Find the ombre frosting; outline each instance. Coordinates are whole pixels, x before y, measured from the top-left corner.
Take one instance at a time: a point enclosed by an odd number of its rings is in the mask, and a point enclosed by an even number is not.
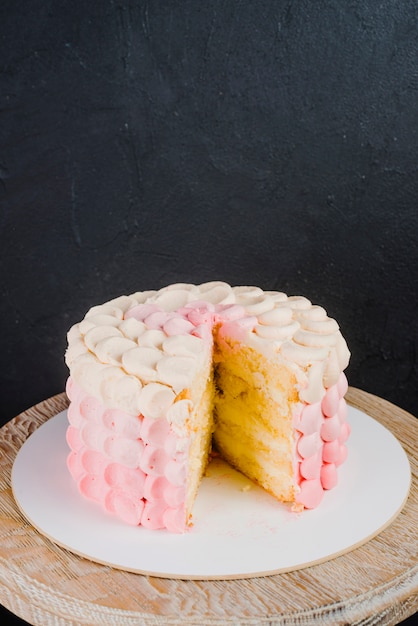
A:
[[[120,297],[90,309],[83,320],[69,330],[66,360],[70,373],[67,392],[71,402],[68,413],[70,424],[67,437],[71,450],[68,462],[71,473],[83,494],[130,523],[176,531],[184,530],[188,440],[187,424],[192,402],[181,393],[191,387],[202,367],[211,359],[214,327],[219,328],[219,336],[245,343],[273,361],[282,363],[293,371],[297,381],[299,400],[294,416],[295,440],[295,471],[299,488],[297,502],[309,509],[319,504],[324,489],[332,488],[336,483],[336,469],[345,459],[345,442],[349,434],[344,397],[347,386],[343,372],[349,361],[349,351],[337,324],[322,307],[314,305],[306,298],[244,286],[233,287],[223,282],[211,282],[199,285],[175,284],[156,291],[140,292]]]
[[[67,394],[71,402],[68,411],[69,426],[67,430],[67,442],[71,450],[67,460],[68,468],[81,493],[87,498],[101,504],[104,509],[129,524],[142,526],[152,529],[166,528],[173,532],[182,532],[186,525],[185,511],[186,480],[188,441],[179,446],[177,437],[169,432],[170,428],[166,419],[134,416],[119,409],[108,409],[96,399],[85,392],[70,377],[67,383]]]

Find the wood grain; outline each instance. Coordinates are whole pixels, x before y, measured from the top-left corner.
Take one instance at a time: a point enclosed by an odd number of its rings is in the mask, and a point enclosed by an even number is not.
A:
[[[409,457],[412,471],[412,488],[405,507],[391,525],[370,541],[349,553],[322,564],[296,571],[267,577],[226,581],[188,581],[151,577],[121,571],[83,559],[56,545],[33,528],[21,514],[13,499],[10,482],[11,470],[15,456],[23,443],[38,426],[67,406],[65,393],[48,399],[16,417],[0,430],[0,602],[11,611],[35,626],[126,625],[209,626],[230,624],[235,626],[316,624],[337,626],[345,624],[356,625],[396,624],[418,610],[418,419],[390,403],[358,389],[350,388],[347,398],[350,404],[375,418],[396,435]]]

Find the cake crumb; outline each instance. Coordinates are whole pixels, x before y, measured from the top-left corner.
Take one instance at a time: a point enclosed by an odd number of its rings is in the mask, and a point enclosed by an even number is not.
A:
[[[245,484],[247,485],[244,485],[241,489],[242,492],[249,492],[247,491],[251,490],[252,486],[249,484]]]
[[[302,503],[298,503],[296,502],[292,504],[291,511],[295,513],[300,513],[304,510],[304,506]]]

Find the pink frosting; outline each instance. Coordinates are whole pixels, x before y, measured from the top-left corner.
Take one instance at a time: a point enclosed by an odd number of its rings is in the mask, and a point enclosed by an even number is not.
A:
[[[346,422],[347,414],[347,407],[344,396],[348,388],[348,384],[345,374],[341,373],[338,382],[334,385],[328,388],[322,401],[312,404],[305,404],[294,413],[293,421],[296,431],[296,450],[298,455],[295,473],[300,490],[295,500],[308,509],[316,508],[322,500],[324,491],[334,488],[338,482],[337,467],[343,463],[347,456],[347,449],[345,444],[350,434],[350,425]]]
[[[125,319],[133,318],[146,324],[147,328],[151,330],[158,330],[162,329],[168,335],[181,335],[190,333],[195,330],[195,326],[198,325],[197,321],[191,321],[188,316],[189,312],[196,309],[184,309],[174,312],[167,312],[163,310],[156,304],[139,304],[126,312],[124,316]]]
[[[66,437],[71,450],[67,460],[67,466],[82,495],[102,505],[105,510],[127,523],[154,529],[165,528],[172,532],[184,532],[186,525],[185,501],[187,472],[185,443],[177,450],[178,436],[171,430],[166,418],[145,418],[141,415],[135,417],[120,410],[106,408],[76,385],[70,377],[67,383],[67,392],[70,402],[68,413],[69,424]]]
[[[128,319],[132,317],[133,318],[139,321],[143,321],[148,316],[156,312],[161,312],[161,308],[155,304],[139,304],[133,307],[127,311],[124,315],[124,319]]]
[[[123,521],[132,525],[140,525],[145,504],[142,499],[134,499],[128,495],[123,491],[109,490],[104,499],[104,506],[107,511],[114,514]]]

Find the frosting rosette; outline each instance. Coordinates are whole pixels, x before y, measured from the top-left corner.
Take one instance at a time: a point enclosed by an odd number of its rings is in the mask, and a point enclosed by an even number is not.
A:
[[[271,359],[285,361],[294,369],[299,383],[301,399],[310,403],[321,400],[328,388],[337,383],[340,374],[348,365],[350,354],[337,322],[328,316],[324,308],[312,304],[305,296],[288,296],[281,292],[263,291],[260,287],[242,286],[233,287],[224,282],[215,281],[197,285],[181,283],[168,286],[156,291],[146,291],[120,297],[90,309],[82,322],[73,326],[69,332],[66,362],[75,381],[105,404],[135,414],[142,409],[154,413],[156,404],[161,403],[161,411],[165,411],[180,390],[190,384],[211,349],[213,326],[223,325],[225,334],[248,343]]]

